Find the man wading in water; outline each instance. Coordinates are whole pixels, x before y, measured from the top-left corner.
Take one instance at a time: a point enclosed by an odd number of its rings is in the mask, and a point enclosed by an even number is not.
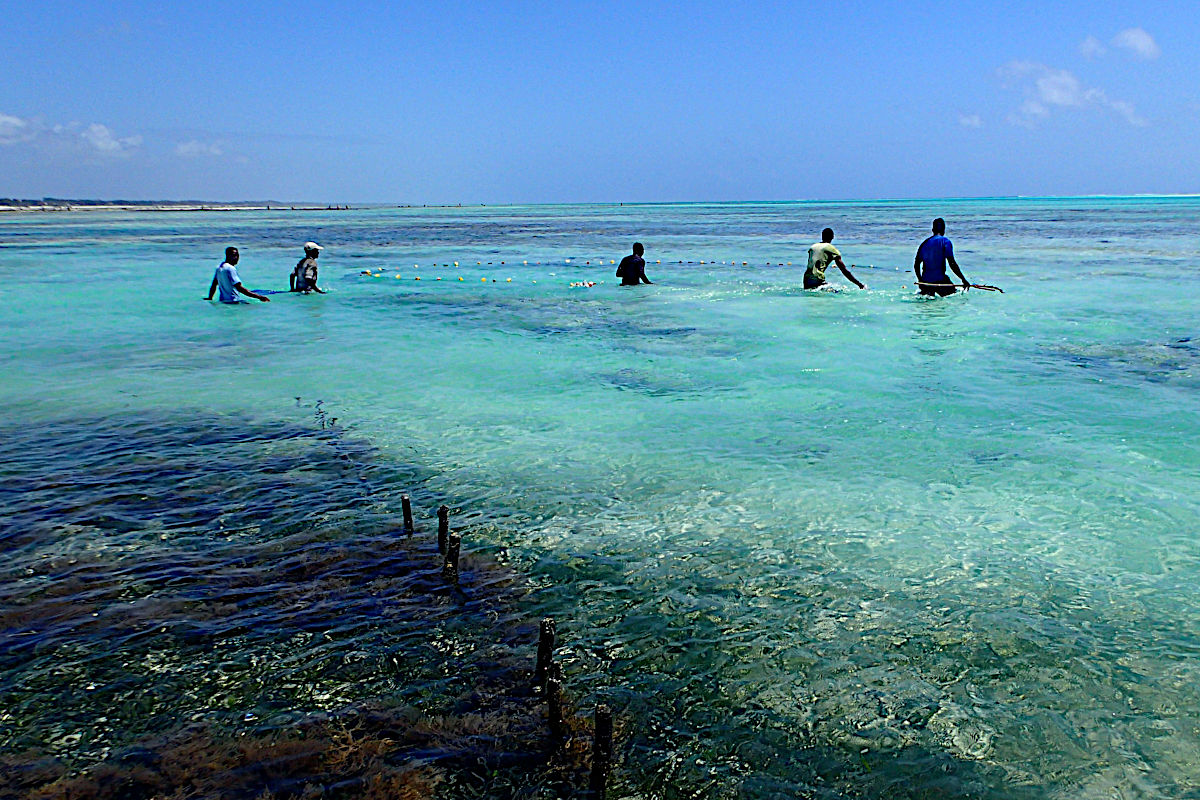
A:
[[[263,302],[269,302],[269,298],[244,287],[236,270],[240,255],[237,247],[227,247],[225,253],[225,260],[218,267],[211,282],[208,294],[205,299],[211,301],[215,292],[220,288],[219,299],[221,303],[234,304],[244,302],[238,298],[238,294],[257,299]]]
[[[314,291],[318,293],[325,293],[317,285],[318,268],[317,259],[322,248],[314,242],[310,241],[304,244],[305,257],[300,260],[290,276],[290,292],[305,292]]]
[[[621,286],[637,285],[641,282],[648,284],[653,283],[645,276],[645,262],[643,258],[644,249],[643,244],[634,242],[632,255],[626,256],[619,264],[615,274],[622,279]]]
[[[957,289],[948,279],[946,273],[947,262],[962,283],[962,290],[969,290],[969,284],[963,275],[954,257],[952,243],[945,235],[945,220],[937,217],[932,224],[932,236],[928,237],[919,247],[914,260],[914,266],[920,294],[930,296],[946,296],[954,293]]]
[[[803,285],[806,290],[815,289],[826,284],[825,274],[830,261],[834,262],[846,278],[861,289],[866,287],[852,275],[844,263],[839,250],[833,246],[834,231],[828,227],[822,230],[822,241],[811,246],[808,252],[808,262],[803,281]]]

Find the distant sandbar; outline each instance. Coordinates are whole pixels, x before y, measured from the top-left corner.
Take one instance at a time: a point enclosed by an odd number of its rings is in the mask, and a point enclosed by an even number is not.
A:
[[[46,199],[42,200],[18,200],[6,198],[0,200],[0,213],[98,211],[225,211],[282,210],[308,211],[349,210],[349,206],[332,205],[322,206],[309,203],[301,204],[266,202],[229,203],[188,201],[182,202],[160,201],[107,201]]]

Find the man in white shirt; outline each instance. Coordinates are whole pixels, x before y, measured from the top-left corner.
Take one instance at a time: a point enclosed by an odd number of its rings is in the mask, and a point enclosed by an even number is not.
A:
[[[809,248],[807,269],[804,275],[804,286],[805,290],[818,288],[826,283],[826,269],[831,261],[835,263],[846,278],[861,289],[866,287],[852,275],[844,263],[839,250],[833,246],[834,231],[827,227],[822,232],[822,242],[814,244]]]
[[[317,261],[322,247],[314,242],[310,241],[304,244],[305,257],[299,261],[289,279],[290,291],[306,293],[312,291],[319,293],[325,292],[317,286],[318,267]]]
[[[216,270],[206,300],[211,301],[214,293],[219,287],[220,291],[219,298],[220,302],[232,304],[244,302],[238,298],[237,293],[269,303],[269,298],[244,287],[236,270],[236,266],[240,257],[238,249],[234,247],[227,247],[225,253],[225,261],[220,264]]]

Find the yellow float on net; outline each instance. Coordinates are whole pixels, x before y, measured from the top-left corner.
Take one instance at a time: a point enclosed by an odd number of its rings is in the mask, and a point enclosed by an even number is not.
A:
[[[512,282],[512,278],[511,277],[506,279],[506,282]]]
[[[394,276],[397,279],[401,279],[402,277],[402,275],[398,273]]]
[[[485,277],[483,278],[481,278],[481,282],[486,282],[487,280],[487,278]]]
[[[464,279],[463,277],[459,276],[458,279],[458,281],[463,281]]]
[[[418,281],[422,279],[418,276],[414,278],[417,282]]]
[[[452,263],[455,265],[453,266],[457,267],[459,266],[459,262],[456,261]]]

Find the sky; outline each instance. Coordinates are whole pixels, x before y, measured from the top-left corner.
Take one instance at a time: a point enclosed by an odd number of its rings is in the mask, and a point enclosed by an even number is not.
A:
[[[296,201],[326,204],[639,202],[899,198],[1200,192],[1200,15],[1194,2],[822,2],[459,2],[452,0],[413,2],[75,2],[0,0],[0,197]]]

